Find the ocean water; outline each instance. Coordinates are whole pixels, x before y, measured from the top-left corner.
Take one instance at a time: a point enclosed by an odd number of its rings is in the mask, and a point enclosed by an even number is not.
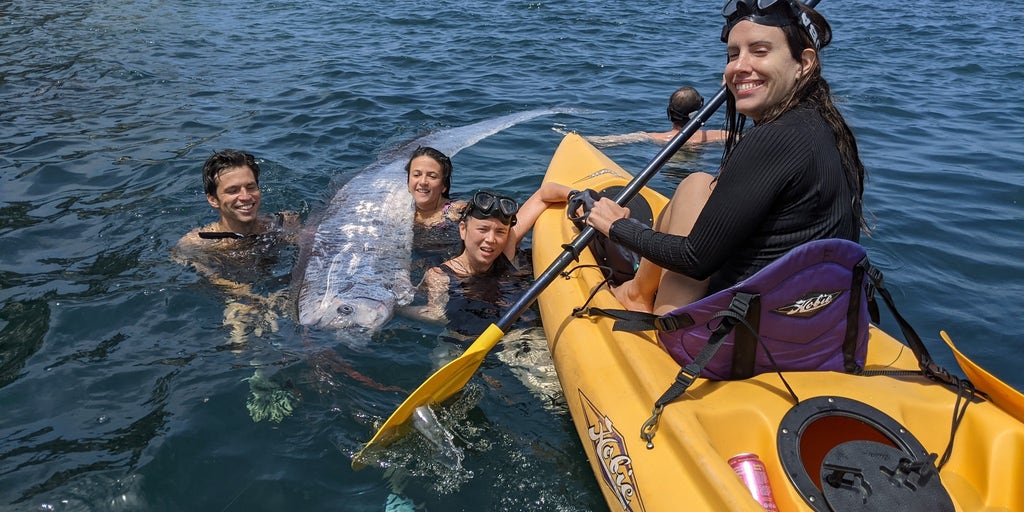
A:
[[[517,335],[489,359],[461,397],[438,414],[454,431],[463,459],[437,457],[413,435],[380,467],[351,471],[351,456],[406,394],[430,374],[447,347],[436,328],[398,320],[357,350],[324,333],[302,334],[288,314],[230,303],[223,292],[168,255],[183,232],[216,219],[203,197],[199,168],[212,151],[228,147],[248,150],[261,158],[264,211],[295,210],[307,218],[323,208],[332,191],[394,145],[430,131],[533,108],[575,108],[577,113],[541,117],[485,139],[455,157],[454,194],[465,195],[483,186],[524,198],[538,185],[563,130],[595,135],[668,128],[663,111],[670,91],[689,83],[710,97],[719,87],[725,57],[718,2],[481,2],[399,0],[385,3],[213,0],[0,1],[0,509],[78,511],[386,510],[416,505],[422,510],[605,510],[604,503],[567,414],[535,356],[536,331]],[[818,9],[833,23],[835,39],[823,56],[825,73],[856,136],[869,174],[865,203],[872,217],[873,234],[863,241],[906,317],[918,328],[940,364],[955,365],[936,334],[945,328],[968,354],[1016,388],[1024,388],[1024,344],[1019,319],[1024,316],[1024,70],[1016,47],[1023,16],[995,0],[922,7],[915,3],[823,0]],[[685,172],[716,169],[721,147],[712,145],[677,156],[651,183],[667,193]],[[263,382],[299,398],[282,421],[255,421],[246,405]],[[285,250],[262,259],[252,275],[260,293],[285,291],[294,254]],[[637,172],[658,152],[655,145],[635,144],[606,149],[624,167]],[[337,357],[325,363],[309,357],[328,347]]]

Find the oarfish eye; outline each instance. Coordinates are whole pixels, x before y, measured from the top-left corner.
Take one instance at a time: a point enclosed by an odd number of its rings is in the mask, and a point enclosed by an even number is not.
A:
[[[352,306],[348,305],[342,305],[337,308],[338,313],[342,315],[350,315],[354,312],[354,308]]]

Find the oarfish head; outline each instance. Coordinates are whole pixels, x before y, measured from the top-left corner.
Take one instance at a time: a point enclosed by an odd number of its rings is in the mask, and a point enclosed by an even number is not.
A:
[[[300,313],[300,324],[323,328],[339,329],[353,327],[361,327],[368,330],[376,330],[385,324],[392,316],[392,307],[379,300],[367,297],[347,297],[343,299],[337,296],[324,299],[314,310]]]

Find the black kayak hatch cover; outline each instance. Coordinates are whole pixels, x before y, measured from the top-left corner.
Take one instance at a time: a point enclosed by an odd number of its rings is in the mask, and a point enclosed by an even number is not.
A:
[[[905,452],[889,445],[872,441],[856,440],[842,443],[830,450],[822,463],[820,478],[823,494],[830,509],[837,512],[855,511],[862,512],[902,511],[951,512],[955,510],[951,499],[941,482],[934,464],[935,455],[914,460]]]

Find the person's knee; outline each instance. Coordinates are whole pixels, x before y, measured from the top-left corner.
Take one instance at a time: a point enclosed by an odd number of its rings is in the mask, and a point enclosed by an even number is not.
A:
[[[714,178],[706,173],[698,172],[691,174],[682,180],[669,204],[668,211],[662,218],[658,230],[677,235],[688,236],[696,220],[707,201],[714,186]]]
[[[696,195],[709,195],[713,187],[714,177],[710,174],[703,172],[693,172],[684,178],[677,187],[675,195],[683,195],[687,197],[692,197]]]
[[[709,174],[702,172],[693,172],[681,181],[677,188],[673,198],[677,203],[684,204],[698,204],[702,206],[709,196],[714,186],[714,177]]]

